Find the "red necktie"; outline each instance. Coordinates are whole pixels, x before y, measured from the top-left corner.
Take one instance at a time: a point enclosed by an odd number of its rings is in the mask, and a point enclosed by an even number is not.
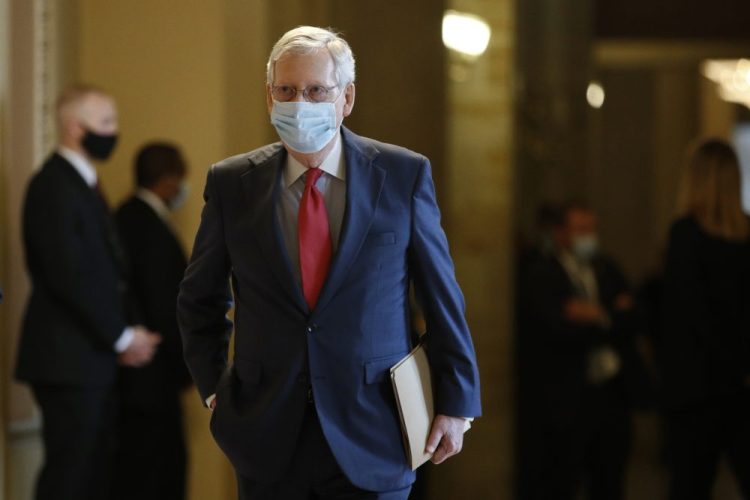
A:
[[[323,173],[319,168],[312,168],[307,171],[304,191],[300,203],[298,218],[299,254],[302,287],[305,299],[311,310],[315,307],[321,290],[327,276],[332,255],[332,246],[327,213],[322,194],[314,185]]]

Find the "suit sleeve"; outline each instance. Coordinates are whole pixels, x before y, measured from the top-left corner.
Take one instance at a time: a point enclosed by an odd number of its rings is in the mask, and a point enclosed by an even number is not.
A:
[[[98,214],[84,213],[80,206],[66,198],[68,192],[63,189],[44,189],[38,185],[32,187],[29,192],[24,219],[27,254],[34,277],[35,286],[42,286],[84,326],[81,330],[98,349],[114,351],[116,342],[126,327],[122,301],[116,275],[106,280],[97,265],[103,265],[105,261],[91,257],[91,249],[100,246],[93,238],[101,238],[101,234],[93,232],[92,228],[99,225],[86,224],[85,217],[95,218]]]
[[[203,401],[214,392],[220,376],[227,364],[228,347],[233,325],[226,316],[233,302],[229,286],[230,261],[225,241],[220,201],[217,196],[215,168],[209,171],[204,194],[205,204],[202,212],[201,221],[194,245],[192,256],[180,288],[177,307],[178,319],[183,342],[184,358]]]
[[[473,344],[466,320],[464,298],[456,280],[453,263],[449,253],[448,242],[440,224],[440,214],[437,204],[428,160],[424,159],[419,171],[412,198],[412,219],[410,253],[410,265],[417,295],[423,308],[426,322],[428,354],[435,384],[436,413],[456,417],[478,417],[481,413],[479,376]]]

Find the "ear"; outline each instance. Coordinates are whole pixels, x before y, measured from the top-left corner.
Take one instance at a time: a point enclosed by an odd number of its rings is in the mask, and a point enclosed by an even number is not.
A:
[[[271,115],[273,107],[273,99],[271,91],[272,89],[270,84],[266,84],[266,90],[267,110],[270,116]]]
[[[85,135],[87,131],[83,124],[77,119],[71,116],[68,116],[64,118],[63,126],[67,133],[69,137],[71,137],[78,141],[82,140]]]
[[[348,117],[351,113],[353,109],[355,100],[355,87],[354,83],[350,83],[347,87],[345,91],[345,101],[343,109],[343,116]]]

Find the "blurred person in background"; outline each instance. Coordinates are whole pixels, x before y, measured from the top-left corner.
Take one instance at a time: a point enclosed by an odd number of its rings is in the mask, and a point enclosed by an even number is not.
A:
[[[710,500],[719,460],[723,457],[727,458],[745,498],[750,498],[750,221],[742,209],[740,170],[737,157],[731,146],[722,140],[711,139],[698,144],[689,155],[680,201],[681,217],[671,226],[664,280],[662,346],[663,395],[668,429],[667,446],[670,469],[670,500]]]
[[[187,195],[186,164],[178,148],[172,144],[156,142],[144,145],[135,158],[136,191],[116,211],[116,220],[124,250],[128,259],[130,290],[140,322],[150,329],[160,332],[163,340],[158,351],[149,363],[140,367],[121,367],[117,389],[119,398],[117,464],[113,491],[116,499],[163,500],[181,500],[185,497],[186,451],[183,433],[183,419],[180,399],[182,390],[189,385],[190,377],[182,357],[182,346],[176,316],[177,293],[187,264],[185,254],[172,226],[171,211],[178,209]]]
[[[23,216],[25,255],[33,289],[25,315],[19,346],[16,375],[19,380],[29,383],[42,414],[45,457],[36,488],[37,500],[108,500],[114,452],[115,398],[114,386],[118,364],[139,367],[150,360],[160,340],[159,336],[140,326],[132,326],[127,305],[126,264],[108,208],[99,188],[93,161],[105,161],[110,155],[117,141],[118,123],[114,99],[101,90],[87,86],[72,86],[61,95],[57,108],[60,144],[31,180],[26,194]]]
[[[615,500],[623,498],[625,468],[630,447],[630,411],[639,390],[644,387],[642,365],[635,349],[634,337],[638,329],[638,316],[626,281],[618,266],[599,251],[596,215],[586,204],[571,201],[560,208],[557,222],[554,226],[554,250],[541,255],[530,265],[521,289],[521,309],[526,325],[522,332],[525,337],[521,371],[527,379],[521,388],[528,393],[522,397],[528,407],[525,435],[535,437],[529,442],[536,459],[526,461],[521,476],[524,480],[519,497],[525,499],[564,500],[577,498],[582,484],[591,500]]]

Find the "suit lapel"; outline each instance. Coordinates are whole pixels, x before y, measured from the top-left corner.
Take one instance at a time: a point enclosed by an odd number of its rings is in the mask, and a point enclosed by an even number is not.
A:
[[[326,281],[315,309],[320,311],[331,299],[341,285],[369,230],[387,172],[372,162],[379,155],[377,150],[343,127],[343,145],[346,165],[346,210],[338,250],[335,255]]]
[[[292,273],[291,262],[286,249],[278,220],[277,213],[280,179],[284,162],[286,155],[283,149],[256,165],[251,158],[251,168],[241,176],[242,187],[250,213],[249,230],[258,244],[264,257],[268,262],[274,275],[285,292],[301,310],[307,312],[308,308],[305,302],[301,291]]]

